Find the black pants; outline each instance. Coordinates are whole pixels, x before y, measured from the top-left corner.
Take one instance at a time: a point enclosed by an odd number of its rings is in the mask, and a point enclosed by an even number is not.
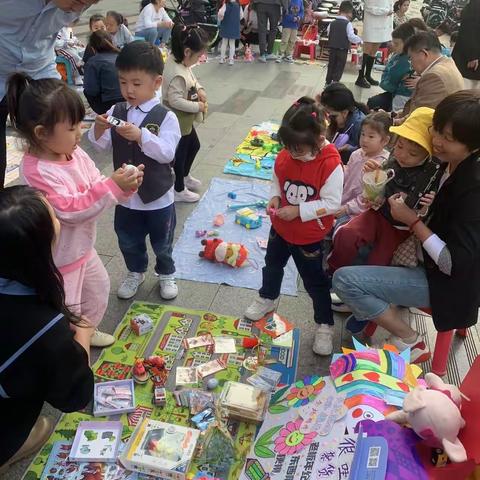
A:
[[[280,5],[261,3],[257,3],[258,33],[259,41],[260,55],[271,54],[272,52],[277,33],[278,25],[281,15],[281,9]],[[267,21],[269,23],[268,44],[267,41]]]
[[[254,45],[259,44],[259,39],[258,32],[250,32],[246,34],[242,33],[241,34],[241,41],[244,45],[248,44],[250,45]]]
[[[188,176],[194,160],[200,148],[200,143],[195,128],[192,127],[192,130],[190,134],[182,136],[180,140],[176,151],[174,167],[175,175],[175,185],[174,187],[177,192],[183,191],[185,187],[184,182],[184,177]]]
[[[317,324],[324,324],[333,325],[334,323],[331,307],[330,286],[330,280],[322,268],[323,258],[323,241],[305,245],[294,245],[285,241],[272,227],[270,232],[265,261],[265,266],[262,271],[263,279],[259,295],[264,298],[275,299],[279,296],[284,273],[284,269],[291,255],[304,283],[305,288],[313,301],[314,319]]]
[[[381,109],[389,112],[392,110],[393,94],[389,92],[384,92],[371,97],[367,100],[367,106],[372,110],[377,110]]]
[[[331,48],[329,50],[329,58],[327,71],[326,82],[327,85],[333,82],[339,82],[343,74],[344,69],[346,64],[348,54],[348,50]]]
[[[6,122],[8,114],[7,101],[5,96],[0,103],[0,189],[2,189],[4,185],[5,180],[6,168]]]
[[[114,100],[105,101],[105,102],[101,100],[101,96],[93,96],[85,94],[86,100],[87,98],[88,103],[94,112],[100,115],[106,113],[111,107],[117,103],[124,101],[124,99],[122,98]]]

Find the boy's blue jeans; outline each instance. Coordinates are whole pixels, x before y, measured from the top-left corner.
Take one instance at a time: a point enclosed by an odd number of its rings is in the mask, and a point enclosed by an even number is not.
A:
[[[118,205],[115,210],[114,228],[118,238],[118,242],[128,270],[132,272],[142,273],[147,270],[148,260],[146,238],[149,234],[152,248],[156,256],[155,270],[157,274],[168,275],[175,273],[174,262],[172,256],[174,232],[176,224],[175,206],[172,204],[162,209],[145,211],[146,210],[134,210]]]
[[[314,319],[317,324],[334,325],[333,314],[331,309],[330,286],[330,280],[322,268],[323,256],[323,241],[305,245],[294,245],[285,241],[272,227],[270,232],[265,261],[265,266],[262,271],[263,275],[262,287],[259,292],[260,297],[274,300],[279,296],[284,273],[284,269],[291,255],[292,256],[307,291],[313,301]]]

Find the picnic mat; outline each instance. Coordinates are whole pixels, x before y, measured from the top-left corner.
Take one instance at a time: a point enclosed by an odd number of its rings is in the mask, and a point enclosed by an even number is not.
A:
[[[271,134],[278,131],[279,125],[274,122],[265,122],[254,126],[241,144],[237,147],[236,152],[228,161],[224,169],[224,173],[257,178],[271,181],[273,168],[276,157],[276,153],[272,153],[271,149],[278,146],[278,142],[271,139]],[[251,140],[256,137],[264,141],[264,147],[255,147],[250,144]]]
[[[262,270],[266,250],[262,249],[257,243],[257,239],[267,240],[271,224],[269,216],[265,216],[261,227],[249,230],[242,226],[235,223],[235,211],[227,211],[227,204],[246,204],[270,198],[269,191],[270,187],[267,183],[253,182],[244,182],[217,178],[213,178],[207,191],[195,209],[186,221],[181,235],[174,246],[173,255],[176,268],[176,278],[211,283],[222,283],[237,287],[249,288],[256,290],[260,289],[262,280]],[[249,265],[239,268],[233,268],[224,264],[214,263],[199,257],[199,252],[203,250],[201,243],[202,238],[196,238],[196,230],[218,230],[221,239],[227,242],[237,242],[246,246],[249,251]],[[297,295],[297,270],[291,258],[286,267],[281,290],[281,294]],[[214,217],[219,213],[223,213],[225,217],[225,224],[220,227],[213,227]],[[233,192],[237,195],[235,200],[228,198],[228,192]],[[265,214],[265,209],[260,209],[258,213]]]
[[[213,357],[220,357],[227,363],[227,368],[214,375],[220,382],[215,392],[219,393],[224,383],[229,380],[237,381],[245,376],[250,376],[243,366],[245,351],[238,345],[236,354],[213,355],[204,347],[186,351],[184,355],[179,354],[180,347],[184,338],[210,333],[214,336],[250,337],[259,330],[252,331],[252,323],[242,319],[199,310],[191,310],[170,306],[134,301],[115,331],[116,343],[103,350],[101,355],[92,367],[97,382],[130,378],[135,358],[153,355],[160,355],[164,357],[169,374],[167,382],[167,404],[163,409],[152,404],[153,386],[151,380],[144,385],[135,385],[136,412],[121,415],[119,419],[124,425],[122,440],[126,441],[143,414],[148,415],[151,419],[188,426],[189,414],[187,408],[177,407],[171,391],[175,386],[175,366],[196,366],[208,361]],[[55,442],[71,442],[74,437],[79,421],[94,419],[88,412],[77,412],[63,415],[50,438],[31,464],[22,480],[33,480],[48,479],[48,472],[43,471]],[[231,467],[229,472],[212,471],[211,467],[194,463],[190,472],[194,474],[200,469],[207,471],[224,480],[238,480],[244,460],[254,438],[256,429],[255,425],[238,422],[231,422],[228,427],[235,440],[238,459]],[[267,366],[283,373],[280,382],[286,384],[292,383],[296,376],[299,347],[299,330],[295,329],[292,349],[274,347],[270,348],[270,355],[279,361]],[[141,313],[151,316],[154,324],[154,329],[144,336],[135,336],[130,327],[130,319]],[[267,344],[272,344],[269,335],[261,334],[260,339]],[[63,478],[70,480],[75,477],[67,472]],[[107,420],[106,417],[98,417],[94,420]],[[118,415],[108,419],[118,419]]]

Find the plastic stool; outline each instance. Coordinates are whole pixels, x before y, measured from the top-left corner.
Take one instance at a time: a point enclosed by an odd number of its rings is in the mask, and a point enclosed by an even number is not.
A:
[[[280,53],[281,39],[275,39],[274,44],[272,50],[272,54],[277,55]]]
[[[310,60],[315,61],[316,45],[315,43],[311,43],[308,45],[304,45],[302,40],[296,42],[293,56],[295,57],[293,58],[298,58],[304,53],[308,53],[310,57]]]

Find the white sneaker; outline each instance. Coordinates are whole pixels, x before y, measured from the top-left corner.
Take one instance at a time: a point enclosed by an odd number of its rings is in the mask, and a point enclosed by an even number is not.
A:
[[[278,57],[276,54],[270,53],[272,54],[267,54],[266,56],[266,60],[269,61],[276,61]]]
[[[282,57],[280,56],[278,56],[275,61],[277,63],[281,63],[282,61]]]
[[[180,192],[174,191],[174,200],[175,202],[179,202],[194,203],[199,201],[200,197],[197,193],[193,192],[186,188],[184,190]]]
[[[178,294],[178,288],[175,280],[174,275],[159,275],[160,294],[163,299],[168,300],[174,299]]]
[[[341,313],[352,313],[351,309],[345,304],[342,301],[335,293],[331,292],[330,294],[331,300],[331,307],[332,311],[338,312]]]
[[[101,331],[97,329],[96,328],[90,340],[90,345],[94,347],[107,347],[115,343],[115,337],[107,333]]]
[[[198,179],[189,174],[188,176],[184,177],[184,183],[186,188],[190,190],[196,190],[200,188],[202,184],[202,182]]]
[[[321,324],[316,331],[314,340],[313,349],[314,353],[325,356],[332,354],[333,350],[333,345],[332,341],[334,332],[334,327],[326,324]]]
[[[219,62],[220,64],[224,64],[225,62],[225,58],[220,58]]]
[[[287,62],[285,63],[289,63],[291,64],[295,62],[295,61],[291,55],[289,56],[287,56],[283,58],[283,61]]]
[[[145,275],[142,273],[132,272],[128,272],[125,278],[119,288],[117,292],[117,296],[122,299],[129,299],[133,297],[137,292],[139,286],[143,283],[145,279]]]
[[[234,59],[230,59],[229,61],[229,65],[232,66],[234,65]]]
[[[421,334],[417,333],[415,340],[411,343],[407,343],[403,341],[403,339],[393,335],[386,342],[395,346],[401,352],[408,348],[411,348],[410,362],[415,364],[422,363],[428,361],[431,357],[431,353],[428,347],[425,342],[424,338]]]
[[[259,297],[248,307],[244,314],[247,319],[254,321],[258,321],[268,313],[273,311],[275,308],[275,301],[270,299]]]

